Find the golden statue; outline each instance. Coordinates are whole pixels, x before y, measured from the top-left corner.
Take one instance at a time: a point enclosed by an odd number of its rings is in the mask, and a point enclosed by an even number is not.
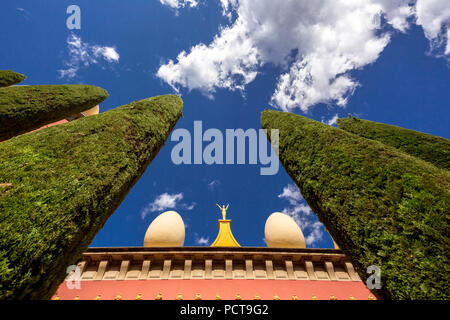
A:
[[[223,220],[226,220],[226,213],[229,207],[229,204],[227,204],[226,208],[224,204],[222,207],[220,205],[216,204],[219,208],[220,209],[222,214]]]
[[[216,204],[221,211],[223,219],[219,219],[218,223],[219,231],[216,239],[210,247],[240,247],[239,243],[235,239],[231,231],[231,226],[230,228],[231,220],[226,220],[226,214],[229,207],[229,204],[221,206],[218,204]]]

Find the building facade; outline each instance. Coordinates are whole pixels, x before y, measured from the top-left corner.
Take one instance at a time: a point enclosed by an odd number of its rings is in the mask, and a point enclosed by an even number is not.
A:
[[[184,225],[180,216],[176,212],[171,211],[162,214],[153,221],[146,234],[143,247],[124,247],[90,248],[83,255],[77,269],[60,286],[53,298],[57,300],[224,300],[364,300],[375,299],[355,271],[352,264],[340,249],[325,249],[305,248],[303,235],[296,224],[289,227],[291,218],[279,213],[273,214],[266,222],[266,242],[273,247],[241,247],[231,232],[231,220],[227,220],[224,213],[218,225],[219,229],[218,235],[211,247],[184,247]]]
[[[216,299],[231,300],[239,299],[248,300],[260,299],[307,300],[316,299],[361,300],[374,299],[342,251],[334,249],[295,249],[244,247],[174,247],[170,248],[126,247],[116,248],[91,248],[84,254],[79,266],[81,280],[77,289],[73,280],[67,279],[59,288],[52,299],[108,300],[165,299],[169,300],[182,299],[186,300],[203,299],[212,300]]]

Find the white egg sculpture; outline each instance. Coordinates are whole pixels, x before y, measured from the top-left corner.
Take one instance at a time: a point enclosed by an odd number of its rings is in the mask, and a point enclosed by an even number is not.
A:
[[[177,212],[173,211],[168,211],[161,214],[154,219],[148,228],[145,235],[144,242],[144,247],[178,247],[183,246],[185,238],[185,226],[182,218]]]
[[[297,224],[291,217],[286,214],[278,212],[275,212],[270,215],[267,220],[265,226],[265,237],[266,243],[268,247],[277,248],[306,248],[305,239],[303,234],[300,228]]]

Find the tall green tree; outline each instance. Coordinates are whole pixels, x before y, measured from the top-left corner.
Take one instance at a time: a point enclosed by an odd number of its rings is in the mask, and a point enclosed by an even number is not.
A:
[[[103,89],[98,87],[85,85],[41,85],[39,86],[20,86],[0,88],[0,141],[37,129],[43,126],[63,119],[94,107],[105,100],[109,94]]]
[[[342,118],[337,120],[339,128],[358,135],[362,137],[375,140],[391,146],[411,155],[429,162],[442,169],[450,170],[450,140],[443,138],[420,132],[391,125],[351,117],[347,118]]]
[[[159,152],[182,113],[182,101],[178,96],[168,95],[141,100],[98,115],[79,119],[68,123],[47,128],[0,143],[0,260],[0,299],[45,299],[51,297],[66,276],[66,268],[77,261],[110,216],[120,204],[133,185],[137,182],[149,164]]]
[[[450,286],[449,257],[450,251],[449,217],[450,207],[450,173],[384,144],[370,140],[295,114],[273,111],[263,111],[261,120],[263,129],[280,129],[279,157],[288,174],[297,185],[306,201],[329,231],[339,246],[351,260],[363,281],[368,279],[367,268],[373,264],[381,268],[381,288],[372,291],[379,299],[450,299]]]
[[[22,74],[15,72],[11,70],[0,70],[0,87],[7,87],[21,82],[27,78]]]

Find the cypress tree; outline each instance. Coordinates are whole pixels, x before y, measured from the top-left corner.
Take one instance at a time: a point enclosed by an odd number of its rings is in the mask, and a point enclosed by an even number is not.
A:
[[[358,135],[365,138],[376,140],[391,146],[411,155],[429,162],[442,169],[450,170],[450,140],[443,138],[420,132],[391,125],[355,118],[342,118],[337,120],[339,128]]]
[[[0,142],[20,134],[28,132],[50,123],[55,122],[94,107],[103,101],[108,97],[108,93],[101,88],[93,86],[83,85],[41,85],[37,86],[19,86],[4,88],[0,88]]]
[[[450,248],[449,220],[450,204],[450,173],[384,144],[370,140],[298,115],[274,111],[263,111],[261,120],[263,129],[280,129],[279,156],[286,171],[297,185],[306,201],[329,231],[339,246],[351,260],[363,281],[368,279],[367,268],[373,264],[381,268],[381,289],[374,289],[373,293],[380,299],[450,299],[450,275],[448,267]]]
[[[0,230],[0,299],[49,299],[66,277],[66,267],[76,263],[108,218],[120,204],[133,185],[138,181],[148,165],[158,153],[181,115],[183,102],[178,96],[166,95],[138,101],[101,114],[44,129],[0,143]]]
[[[22,74],[9,70],[0,70],[0,87],[7,87],[21,82],[27,78]]]

